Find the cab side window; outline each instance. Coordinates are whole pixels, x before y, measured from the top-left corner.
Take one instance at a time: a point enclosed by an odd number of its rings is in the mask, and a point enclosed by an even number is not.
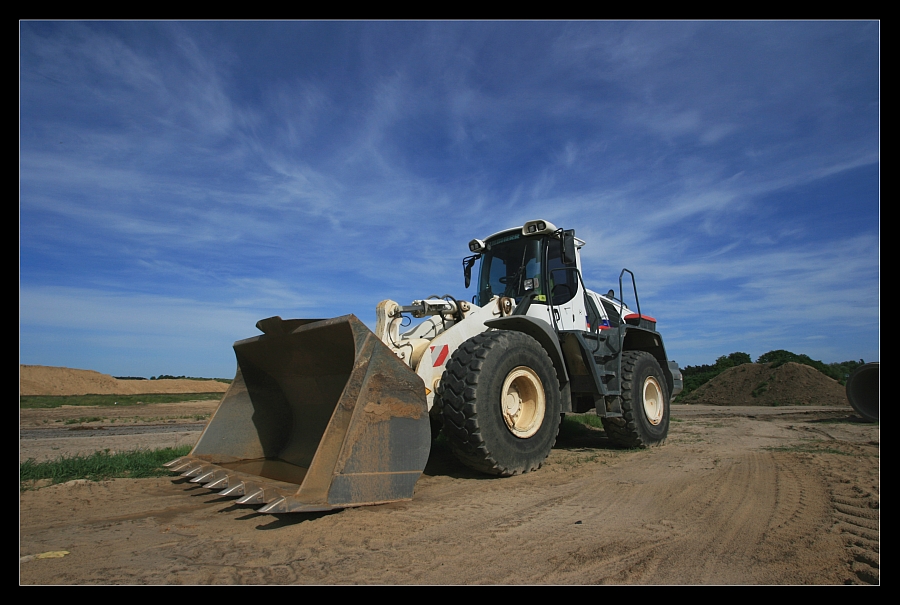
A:
[[[562,258],[561,241],[552,238],[549,242],[548,257],[548,270],[551,305],[561,305],[567,303],[574,297],[578,290],[577,286],[578,280],[575,263],[564,264]]]

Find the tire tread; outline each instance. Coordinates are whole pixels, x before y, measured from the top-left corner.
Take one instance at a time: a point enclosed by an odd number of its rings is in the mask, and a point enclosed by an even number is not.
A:
[[[604,428],[610,441],[619,446],[627,448],[645,448],[662,444],[666,440],[652,440],[642,433],[638,424],[640,420],[636,415],[643,414],[642,401],[635,401],[634,390],[635,368],[641,359],[649,358],[656,362],[655,358],[649,353],[642,351],[627,351],[622,354],[622,362],[621,393],[620,402],[623,416],[619,418],[601,418]],[[661,385],[663,389],[667,388],[664,381]],[[668,401],[666,406],[668,414]]]

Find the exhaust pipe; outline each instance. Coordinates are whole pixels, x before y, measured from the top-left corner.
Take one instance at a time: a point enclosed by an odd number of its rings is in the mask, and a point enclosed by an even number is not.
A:
[[[260,513],[311,512],[409,499],[429,457],[431,438],[424,383],[353,314],[328,320],[283,320],[276,316],[256,323],[265,334],[234,343],[238,367],[234,381],[189,456],[166,463],[169,469],[229,496],[239,497],[238,504],[263,504]]]

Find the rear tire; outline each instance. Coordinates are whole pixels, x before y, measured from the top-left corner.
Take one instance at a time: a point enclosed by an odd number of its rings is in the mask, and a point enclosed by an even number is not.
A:
[[[602,421],[608,437],[616,445],[629,448],[642,448],[660,445],[666,440],[669,424],[670,405],[666,380],[657,360],[649,353],[641,351],[626,351],[622,356],[621,403],[623,418],[603,418]]]
[[[467,340],[451,356],[441,380],[441,393],[444,422],[443,430],[457,458],[471,468],[488,474],[510,476],[535,470],[541,466],[553,447],[559,429],[561,414],[560,391],[555,369],[547,353],[537,341],[522,333],[502,330],[482,333]]]

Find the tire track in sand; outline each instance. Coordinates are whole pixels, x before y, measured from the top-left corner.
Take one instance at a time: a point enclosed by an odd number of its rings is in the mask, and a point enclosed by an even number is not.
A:
[[[880,498],[878,476],[877,444],[844,444],[839,450],[846,450],[851,456],[830,453],[814,455],[815,463],[821,467],[830,484],[832,513],[834,528],[839,534],[845,549],[845,559],[847,571],[846,584],[858,584],[875,585],[880,584]],[[860,475],[865,477],[861,482]]]

